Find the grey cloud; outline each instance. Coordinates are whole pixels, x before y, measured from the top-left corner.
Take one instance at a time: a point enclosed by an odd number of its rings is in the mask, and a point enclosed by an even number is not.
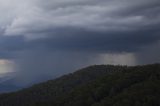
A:
[[[142,0],[130,1],[122,0],[121,2],[117,0],[113,1],[108,0],[106,1],[99,1],[95,0],[93,1],[89,0],[85,1],[76,0],[76,1],[69,0],[65,1],[49,1],[44,3],[43,1],[36,1],[40,4],[39,5],[35,4],[35,8],[30,8],[32,9],[25,13],[27,14],[23,14],[17,17],[12,23],[5,31],[7,35],[15,35],[20,34],[28,36],[30,35],[34,35],[35,32],[38,32],[50,29],[55,30],[56,28],[71,27],[83,28],[89,30],[99,30],[116,31],[125,30],[123,31],[130,30],[137,30],[141,28],[148,27],[152,27],[156,24],[159,24],[159,15],[156,15],[154,18],[147,14],[156,14],[159,9],[158,7],[160,2],[157,0],[152,1],[150,0]],[[56,7],[54,8],[45,8],[47,7]]]
[[[160,61],[159,56],[159,43],[157,43],[160,39],[160,13],[159,15],[160,7],[160,0],[136,0],[132,1],[124,0],[118,1],[120,0],[50,0],[46,1],[42,0],[16,0],[6,11],[10,16],[7,18],[0,19],[0,59],[10,59],[15,62],[15,70],[17,70],[18,74],[15,82],[21,84],[26,84],[46,79],[64,74],[65,73],[72,72],[68,70],[74,70],[87,65],[105,63],[119,63],[126,63],[130,60],[130,64],[140,64]],[[0,1],[0,10],[4,4],[8,4],[9,0],[4,1]],[[108,61],[100,55],[106,55],[107,58],[113,57]],[[115,62],[117,55],[119,60]],[[0,11],[1,15],[5,12]],[[17,5],[22,3],[22,6]],[[8,17],[5,14],[4,17]],[[133,59],[133,62],[129,59]],[[98,62],[103,61],[105,62]]]

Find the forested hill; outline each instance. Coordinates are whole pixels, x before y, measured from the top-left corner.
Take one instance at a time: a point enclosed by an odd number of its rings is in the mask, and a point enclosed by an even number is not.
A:
[[[47,82],[35,85],[29,88],[24,89],[16,92],[4,94],[0,94],[0,106],[160,106],[160,64],[151,64],[153,65],[137,66],[131,67],[123,66],[101,65],[97,65],[88,67],[77,71],[68,75],[63,76],[54,80],[47,81]]]

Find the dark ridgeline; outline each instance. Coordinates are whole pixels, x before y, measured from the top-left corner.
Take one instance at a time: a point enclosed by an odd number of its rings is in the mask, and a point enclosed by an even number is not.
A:
[[[63,76],[57,79],[48,81],[44,83],[38,84],[31,87],[16,92],[4,94],[0,94],[0,106],[160,106],[160,64],[152,64],[154,65],[137,66],[131,67],[123,66],[101,65],[97,65],[88,67],[80,70],[68,75]]]

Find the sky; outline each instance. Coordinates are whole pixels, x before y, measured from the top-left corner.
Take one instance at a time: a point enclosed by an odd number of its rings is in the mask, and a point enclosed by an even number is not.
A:
[[[0,0],[0,12],[1,16],[0,21],[0,73],[10,72],[11,70],[17,73],[15,80],[16,84],[28,84],[60,76],[64,74],[69,73],[86,66],[96,64],[113,64],[128,65],[151,64],[160,62],[160,0],[86,0]]]

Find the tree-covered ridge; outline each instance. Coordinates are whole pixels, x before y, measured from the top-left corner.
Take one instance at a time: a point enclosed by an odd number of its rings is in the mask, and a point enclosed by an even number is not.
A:
[[[15,92],[6,94],[0,94],[0,106],[160,106],[160,64],[154,64],[152,65],[139,66],[131,67],[123,66],[101,65],[97,65],[85,68],[68,75],[63,76],[54,80],[50,80],[50,81],[32,86],[32,87]]]

